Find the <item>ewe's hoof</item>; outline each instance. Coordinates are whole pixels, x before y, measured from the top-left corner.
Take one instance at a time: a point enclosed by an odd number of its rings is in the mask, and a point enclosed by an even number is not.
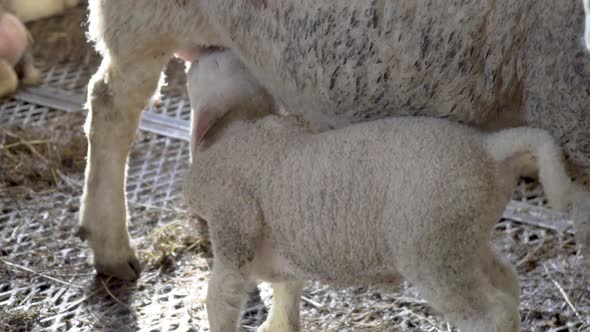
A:
[[[138,279],[140,275],[141,271],[141,267],[139,262],[136,257],[131,257],[128,261],[116,264],[111,264],[107,265],[96,262],[95,263],[96,272],[102,275],[111,276],[124,281],[134,281]]]
[[[88,240],[94,254],[94,263],[97,273],[102,275],[111,276],[124,281],[134,281],[138,279],[141,272],[141,266],[135,254],[134,248],[128,244],[128,238],[123,242],[127,244],[121,244],[114,241],[105,241],[104,238],[107,237],[103,234],[98,237],[96,233],[90,232],[85,226],[80,226],[75,234],[83,241]],[[105,233],[109,236],[114,234]]]
[[[136,281],[141,273],[141,265],[135,254],[135,250],[128,245],[124,246],[105,245],[103,241],[100,246],[92,246],[92,234],[85,227],[81,226],[75,234],[83,241],[89,240],[94,252],[94,266],[98,274],[114,277],[120,280],[131,281]],[[118,250],[114,248],[118,246]]]

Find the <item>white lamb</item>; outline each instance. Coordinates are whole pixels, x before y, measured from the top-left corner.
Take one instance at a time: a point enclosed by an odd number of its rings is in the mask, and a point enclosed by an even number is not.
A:
[[[230,52],[205,54],[189,71],[189,90],[194,111],[192,165],[185,184],[186,199],[191,209],[208,221],[214,256],[214,264],[207,297],[207,307],[211,332],[235,331],[246,294],[260,280],[273,283],[274,298],[269,317],[259,331],[299,331],[299,300],[303,280],[311,279],[340,285],[391,284],[406,278],[419,288],[424,298],[463,331],[520,331],[518,278],[513,267],[490,246],[490,234],[510,199],[518,177],[525,169],[525,161],[534,156],[539,167],[539,178],[553,207],[563,209],[572,204],[588,208],[587,194],[571,184],[560,159],[560,149],[545,130],[526,128],[509,129],[493,134],[484,134],[466,126],[440,119],[413,117],[392,118],[357,124],[316,134],[294,117],[276,114],[274,101]]]

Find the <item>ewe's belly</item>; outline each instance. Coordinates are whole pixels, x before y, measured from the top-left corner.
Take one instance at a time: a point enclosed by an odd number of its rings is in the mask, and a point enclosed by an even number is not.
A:
[[[500,93],[505,97],[518,92],[508,84],[516,74],[512,69],[517,60],[519,47],[510,47],[514,38],[510,29],[494,29],[518,17],[519,5],[510,5],[507,1],[443,2],[404,0],[399,1],[335,1],[278,1],[277,15],[268,12],[234,13],[227,23],[233,50],[239,54],[258,78],[293,112],[302,112],[336,124],[392,115],[432,115],[479,123],[492,110],[497,111]],[[482,36],[482,28],[490,24],[488,36]],[[502,78],[498,79],[496,72],[498,66],[502,66]],[[238,24],[241,18],[248,21],[248,25]]]

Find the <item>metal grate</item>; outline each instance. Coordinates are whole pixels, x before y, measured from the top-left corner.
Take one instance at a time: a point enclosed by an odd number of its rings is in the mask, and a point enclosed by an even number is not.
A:
[[[93,71],[87,67],[71,63],[63,63],[49,68],[44,74],[43,84],[35,88],[44,89],[52,90],[71,95],[84,95],[89,79],[93,73]]]
[[[136,143],[130,158],[127,181],[127,191],[129,201],[149,206],[166,207],[174,204],[178,205],[182,200],[180,194],[184,172],[188,168],[189,152],[187,142],[160,136],[152,135]]]
[[[0,102],[0,123],[3,125],[18,125],[41,124],[48,120],[59,116],[64,113],[48,108],[48,107],[30,103],[15,99],[8,99]]]
[[[151,110],[152,111],[166,116],[174,119],[183,120],[187,122],[190,121],[190,104],[188,98],[185,96],[175,94],[171,94],[166,96],[158,105],[156,108]]]

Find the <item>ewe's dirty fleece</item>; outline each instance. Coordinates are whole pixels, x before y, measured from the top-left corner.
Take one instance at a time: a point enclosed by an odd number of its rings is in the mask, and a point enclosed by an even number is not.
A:
[[[395,115],[423,115],[447,118],[493,129],[509,126],[528,125],[546,129],[557,139],[576,168],[577,181],[584,182],[582,174],[590,175],[590,154],[583,147],[590,144],[590,118],[585,115],[590,107],[590,55],[583,41],[585,16],[583,1],[556,2],[552,0],[435,2],[431,1],[276,1],[276,10],[259,10],[240,2],[224,1],[208,2],[204,5],[223,38],[232,40],[230,45],[264,86],[293,112],[303,112],[313,120],[328,126],[340,126],[349,122]]]

